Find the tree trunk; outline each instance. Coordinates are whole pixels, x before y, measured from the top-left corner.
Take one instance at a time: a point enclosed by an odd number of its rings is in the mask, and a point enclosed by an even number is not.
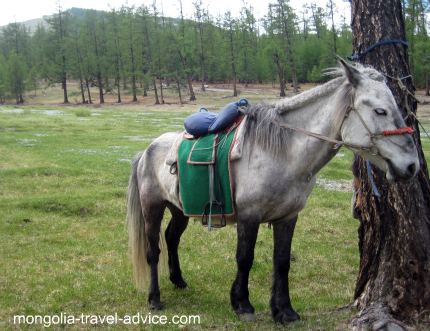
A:
[[[276,65],[279,80],[280,92],[280,97],[284,97],[286,96],[285,91],[285,85],[284,72],[283,67],[280,62],[279,56],[278,54],[274,54],[274,61]]]
[[[155,77],[153,77],[153,84],[154,92],[155,100],[155,104],[158,104],[156,105],[160,104],[159,97],[158,98],[158,93],[156,81]]]
[[[117,88],[117,103],[122,103],[121,95],[120,82],[120,77],[121,76],[117,75],[115,84]]]
[[[99,93],[99,103],[101,104],[105,103],[104,102],[103,83],[101,73],[99,69],[98,70],[97,74],[97,78]],[[99,66],[98,64],[97,66]]]
[[[189,99],[191,101],[195,101],[196,99],[192,84],[192,79],[190,75],[187,75],[187,80],[189,91],[190,96]]]
[[[398,80],[387,78],[387,83],[391,89],[408,125],[415,128],[414,139],[419,152],[421,168],[416,177],[409,182],[387,183],[384,174],[373,168],[374,180],[381,194],[379,199],[373,195],[365,164],[361,158],[356,158],[353,167],[356,198],[354,202],[354,213],[360,221],[359,233],[360,266],[355,292],[356,304],[360,311],[359,315],[351,321],[350,327],[354,330],[403,330],[405,326],[402,321],[406,323],[423,319],[430,310],[430,186],[427,167],[420,141],[419,129],[413,115],[407,115],[407,108],[416,113],[416,101],[399,87]],[[380,40],[395,39],[405,40],[405,29],[400,0],[352,0],[353,49],[355,53],[360,53]],[[407,50],[402,44],[380,46],[362,58],[363,62],[391,77],[406,77],[410,74]],[[402,80],[409,91],[415,92],[412,79]]]
[[[81,74],[79,77],[80,92],[81,92],[82,103],[85,104],[87,103],[85,98],[84,85],[83,80]]]
[[[430,80],[429,73],[427,70],[425,76],[426,91],[425,95],[428,96],[430,96]]]
[[[132,41],[130,41],[130,49],[131,59],[132,83],[132,93],[133,97],[132,101],[135,102],[137,102],[137,97],[136,74],[136,67],[135,62],[134,49],[132,45]]]
[[[177,87],[178,93],[179,101],[182,106],[183,102],[181,92],[180,81],[178,76],[177,75],[176,80]]]
[[[89,81],[87,77],[85,79],[85,83],[87,91],[89,102],[89,104],[92,104],[91,92],[90,91]]]
[[[160,89],[160,94],[161,104],[164,104],[165,103],[164,98],[163,86],[163,82],[162,78],[159,79]]]
[[[62,80],[63,98],[63,102],[64,104],[68,104],[69,103],[68,99],[67,86],[67,82],[66,63],[66,59],[64,55],[62,57]]]

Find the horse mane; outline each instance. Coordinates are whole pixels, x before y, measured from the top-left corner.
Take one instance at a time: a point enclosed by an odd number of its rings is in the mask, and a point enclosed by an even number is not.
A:
[[[283,128],[279,125],[282,121],[282,116],[285,112],[289,112],[300,108],[312,103],[321,98],[328,95],[337,89],[341,87],[340,93],[342,93],[344,102],[341,106],[343,110],[335,123],[340,126],[347,108],[350,106],[350,101],[353,94],[354,90],[351,84],[344,84],[346,79],[344,70],[340,67],[326,69],[324,75],[335,77],[324,84],[303,92],[290,98],[283,99],[274,103],[261,103],[249,106],[244,112],[247,119],[245,122],[245,138],[251,142],[251,144],[257,143],[263,148],[270,151],[276,155],[280,155],[285,149],[292,131]],[[359,64],[354,64],[354,67],[362,74],[373,80],[380,81],[384,81],[384,76],[374,69],[370,67],[365,67]]]

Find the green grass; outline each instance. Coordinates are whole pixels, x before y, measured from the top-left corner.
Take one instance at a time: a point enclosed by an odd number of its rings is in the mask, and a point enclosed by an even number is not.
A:
[[[163,132],[181,130],[182,119],[197,106],[138,106],[95,108],[64,108],[26,107],[20,112],[14,112],[12,107],[2,107],[0,114],[0,329],[43,329],[35,326],[12,325],[11,320],[14,314],[52,315],[64,312],[68,314],[123,314],[149,313],[146,303],[146,293],[138,293],[132,285],[131,267],[127,254],[127,236],[125,226],[125,198],[131,159],[135,153],[145,148],[151,140]],[[288,326],[287,330],[325,330],[344,329],[348,319],[356,312],[339,308],[351,303],[358,266],[357,233],[358,222],[350,216],[350,192],[331,191],[317,185],[299,219],[293,243],[293,257],[290,285],[293,304],[302,317],[302,321]],[[166,306],[165,315],[201,315],[201,325],[189,325],[188,329],[264,330],[283,329],[272,322],[269,309],[272,262],[272,232],[266,225],[260,228],[254,264],[250,278],[250,297],[257,311],[257,321],[251,324],[240,323],[230,308],[229,291],[235,272],[235,230],[233,226],[209,232],[198,223],[191,223],[182,238],[180,252],[183,274],[190,287],[184,291],[176,290],[164,275],[160,282],[162,299]],[[348,180],[352,178],[350,167],[352,155],[343,150],[320,175],[328,180]],[[211,95],[205,102],[215,108],[229,101]],[[77,324],[69,329],[90,329],[89,325]],[[430,142],[424,142],[424,151],[429,155]],[[168,325],[167,329],[177,330],[178,326]],[[147,329],[165,329],[158,325]],[[111,328],[123,329],[121,325]]]

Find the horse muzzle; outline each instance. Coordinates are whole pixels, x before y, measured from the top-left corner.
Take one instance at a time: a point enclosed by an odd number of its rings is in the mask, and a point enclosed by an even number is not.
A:
[[[406,163],[399,165],[389,160],[386,160],[388,166],[388,170],[386,173],[386,178],[390,181],[407,181],[413,179],[417,173],[419,169],[419,163],[417,159],[413,162]]]

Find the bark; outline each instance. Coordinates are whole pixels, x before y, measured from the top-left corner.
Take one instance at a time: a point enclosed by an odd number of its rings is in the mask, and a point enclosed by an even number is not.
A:
[[[415,128],[414,139],[419,152],[421,168],[417,176],[409,182],[387,183],[384,174],[377,170],[373,170],[375,182],[381,194],[379,199],[372,195],[372,191],[364,162],[361,158],[357,158],[353,166],[356,198],[354,202],[354,213],[360,221],[359,236],[360,266],[355,292],[356,304],[360,311],[359,315],[351,321],[350,327],[354,330],[401,330],[407,327],[401,322],[410,323],[424,319],[430,310],[430,186],[427,167],[421,145],[418,126],[413,116],[407,114],[407,108],[416,113],[416,101],[400,88],[397,80],[387,78],[387,83],[391,89],[408,125]],[[353,48],[355,53],[360,53],[380,40],[397,39],[405,40],[405,30],[400,0],[352,0]],[[381,46],[365,56],[361,61],[392,77],[404,77],[410,74],[407,50],[402,44]],[[414,93],[412,78],[402,81],[410,92]]]

